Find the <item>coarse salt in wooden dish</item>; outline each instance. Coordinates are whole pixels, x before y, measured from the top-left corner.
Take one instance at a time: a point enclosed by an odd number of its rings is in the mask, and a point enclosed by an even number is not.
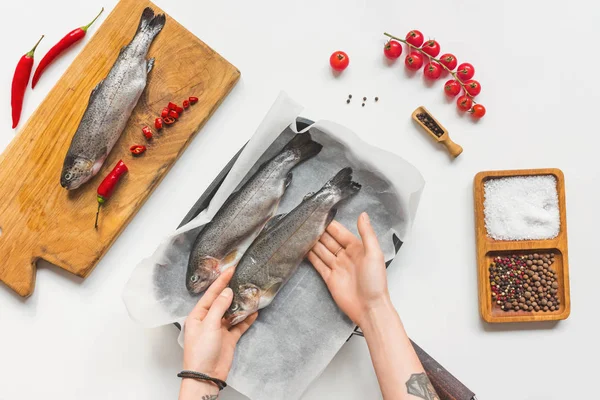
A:
[[[475,227],[476,232],[479,296],[479,305],[481,315],[484,320],[491,323],[516,322],[526,322],[564,320],[570,315],[570,299],[566,211],[566,204],[564,176],[560,169],[536,169],[534,170],[517,170],[487,171],[478,173],[474,179]],[[557,236],[551,239],[537,240],[496,240],[490,237],[486,228],[484,207],[485,193],[484,183],[492,179],[516,177],[545,176],[546,175],[555,176],[557,185],[560,225],[560,229]],[[489,267],[494,258],[500,256],[509,256],[513,254],[527,255],[536,253],[555,253],[555,261],[551,268],[557,272],[559,307],[554,311],[533,311],[515,310],[505,311],[492,300],[492,294],[489,277]]]

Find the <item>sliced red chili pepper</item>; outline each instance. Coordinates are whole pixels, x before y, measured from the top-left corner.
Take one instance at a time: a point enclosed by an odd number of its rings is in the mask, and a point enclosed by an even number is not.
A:
[[[141,145],[134,145],[130,147],[130,152],[135,156],[137,156],[143,154],[146,150],[147,149],[145,146]]]
[[[190,104],[189,100],[184,100],[183,103],[183,108],[185,109],[189,108]]]
[[[145,126],[142,128],[142,132],[145,138],[148,140],[152,139],[152,133],[151,129],[147,126]]]
[[[158,130],[162,129],[163,125],[163,121],[161,117],[155,119],[155,128]]]
[[[189,100],[192,105],[197,103],[198,101],[198,97],[192,96],[188,98],[190,99]]]
[[[163,118],[167,117],[169,112],[169,108],[167,107],[166,107],[162,110],[161,115],[162,119]]]
[[[169,102],[168,105],[168,109],[171,110],[176,110],[177,106],[178,108],[177,104],[173,103],[174,102]]]
[[[175,110],[170,110],[169,115],[171,117],[177,119],[179,118],[179,113]]]
[[[163,121],[166,125],[170,125],[172,124],[176,121],[175,118],[168,116],[164,118],[163,117]]]
[[[183,113],[184,109],[184,108],[177,106],[176,110],[174,111],[178,111],[176,112],[180,115]]]

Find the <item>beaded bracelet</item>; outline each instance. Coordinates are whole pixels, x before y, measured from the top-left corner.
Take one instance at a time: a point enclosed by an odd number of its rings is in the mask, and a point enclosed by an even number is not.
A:
[[[205,374],[199,372],[187,370],[184,370],[177,374],[178,377],[183,378],[189,378],[201,381],[208,381],[213,383],[217,385],[220,391],[228,386],[226,382],[216,378],[213,378]]]

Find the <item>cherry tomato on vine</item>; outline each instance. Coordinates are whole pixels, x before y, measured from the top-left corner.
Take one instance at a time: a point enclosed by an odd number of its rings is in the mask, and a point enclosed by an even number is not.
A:
[[[417,30],[411,30],[406,36],[406,41],[410,44],[416,47],[420,47],[423,44],[424,38],[421,32]]]
[[[402,52],[402,45],[397,41],[393,40],[389,40],[384,46],[384,53],[387,58],[393,60],[399,58]]]
[[[463,63],[458,66],[457,73],[457,75],[463,82],[470,79],[474,76],[475,72],[475,70],[473,66],[469,63]]]
[[[481,87],[478,81],[470,79],[465,82],[464,81],[465,86],[465,90],[472,96],[474,97],[478,95],[481,91]]]
[[[425,42],[421,48],[425,53],[433,57],[436,57],[440,52],[440,46],[438,42],[434,40],[429,40]]]
[[[415,51],[410,53],[410,54],[406,56],[405,63],[406,67],[411,70],[419,70],[423,64],[423,56],[418,52]]]
[[[445,83],[444,90],[446,94],[453,97],[460,93],[461,87],[461,86],[456,80],[452,79],[450,80],[449,80]]]
[[[424,76],[432,80],[435,80],[439,78],[442,72],[442,68],[440,64],[434,61],[431,62],[426,64],[424,70]]]
[[[349,60],[348,56],[345,52],[341,51],[336,51],[331,55],[330,60],[330,64],[333,69],[337,71],[342,71],[347,68],[349,64]]]
[[[477,105],[474,105],[471,111],[472,115],[473,118],[478,119],[482,118],[486,113],[486,110],[484,106],[480,104],[475,104]]]
[[[452,54],[448,53],[444,54],[440,57],[440,63],[447,67],[448,69],[453,70],[457,65],[457,61],[456,57]]]
[[[471,109],[472,105],[472,101],[468,96],[464,95],[461,95],[457,100],[457,106],[460,110],[465,111],[467,111]]]

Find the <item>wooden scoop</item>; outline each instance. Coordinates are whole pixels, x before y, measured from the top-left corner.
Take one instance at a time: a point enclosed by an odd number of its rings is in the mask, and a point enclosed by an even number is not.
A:
[[[427,132],[438,142],[440,142],[445,145],[451,156],[455,158],[463,152],[463,148],[451,140],[447,131],[423,106],[419,106],[412,114],[412,118]]]

